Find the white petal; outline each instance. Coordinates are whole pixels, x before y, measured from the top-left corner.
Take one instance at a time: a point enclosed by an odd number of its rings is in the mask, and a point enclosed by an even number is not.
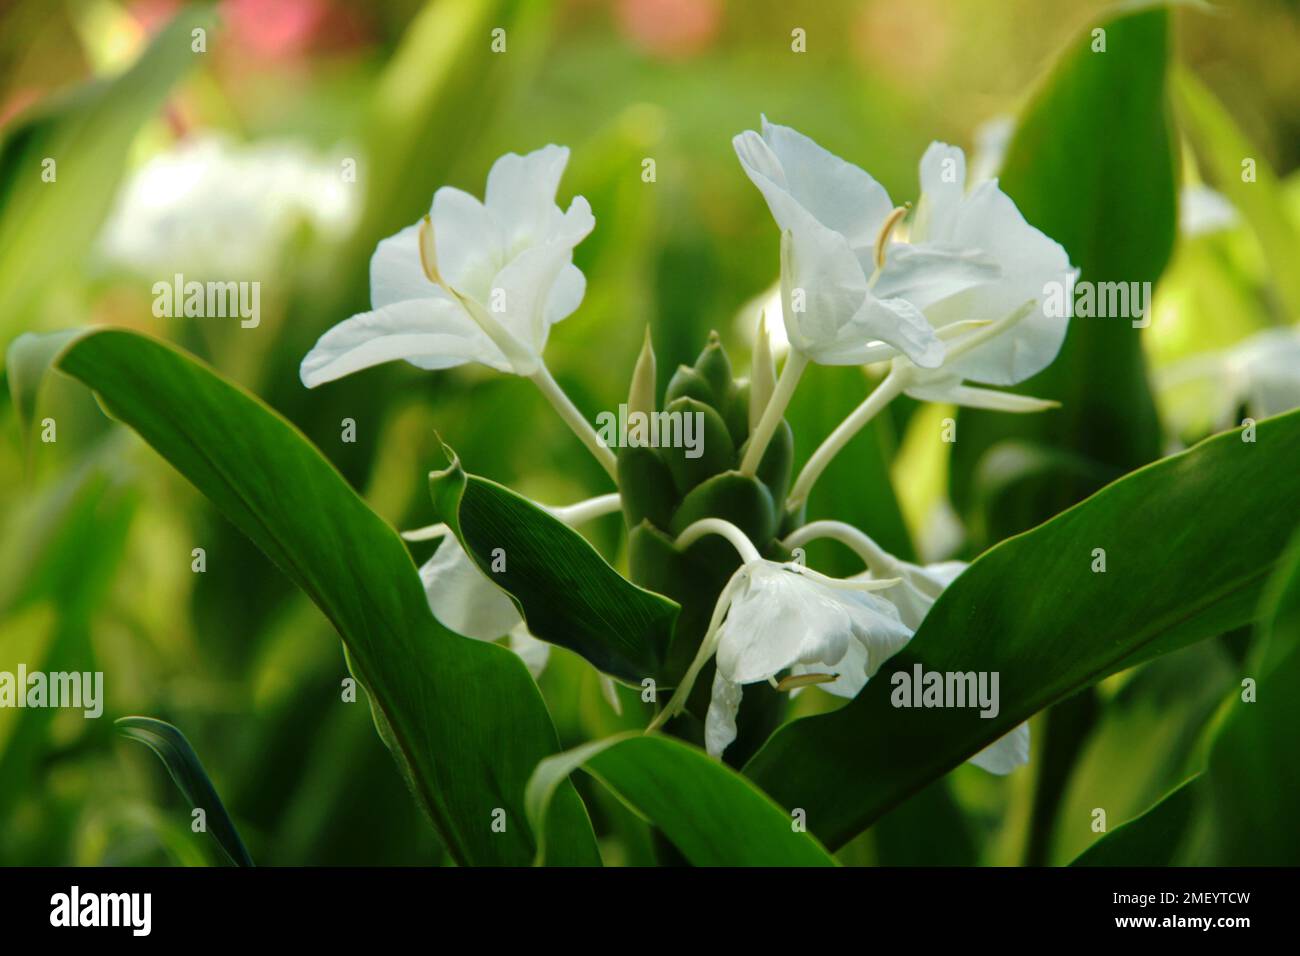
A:
[[[501,229],[492,215],[477,198],[459,189],[442,186],[434,195],[431,212],[438,272],[454,289],[481,302],[485,301],[492,277],[500,270],[506,259],[505,241]]]
[[[304,385],[310,388],[372,366],[401,359],[426,369],[446,368],[475,361],[506,372],[511,368],[501,353],[457,304],[446,298],[428,298],[400,302],[349,318],[325,332],[301,363],[300,376]]]
[[[1048,410],[1059,407],[1058,402],[1007,392],[963,385],[958,380],[941,383],[936,383],[908,388],[905,393],[916,400],[954,404],[969,407],[1016,413],[1030,413]]]
[[[380,241],[370,261],[370,283],[372,308],[377,310],[396,303],[435,296],[439,290],[424,274],[418,247],[419,224],[405,228],[393,236]]]
[[[989,385],[1014,385],[1043,369],[1056,357],[1066,334],[1068,317],[1051,315],[1044,305],[1046,286],[1050,283],[1066,289],[1075,274],[1062,247],[1026,222],[1010,198],[1000,191],[995,180],[982,183],[967,197],[954,224],[952,242],[956,246],[980,250],[995,259],[1004,271],[1002,280],[973,288],[936,304],[928,313],[936,327],[967,319],[995,321],[1013,313],[1028,300],[1038,304],[1028,316],[999,337],[954,360],[951,370],[970,380]]]
[[[969,762],[991,773],[1004,775],[1029,762],[1030,740],[1029,726],[1026,721],[969,759]]]
[[[762,139],[779,162],[785,186],[791,196],[827,227],[845,236],[853,248],[873,247],[878,231],[893,207],[885,189],[861,168],[834,155],[806,136],[788,127],[770,123],[764,117]],[[747,155],[752,155],[755,149],[747,142],[743,147]],[[737,143],[737,153],[741,153],[742,145]]]
[[[547,325],[554,325],[571,315],[580,305],[585,295],[586,283],[584,274],[574,264],[570,263],[563,267],[554,282],[545,303],[544,316]]]
[[[941,142],[932,142],[920,161],[920,177],[921,193],[913,226],[913,239],[918,242],[945,242],[951,240],[965,193],[966,179],[965,155],[961,149]]]
[[[534,679],[538,678],[545,668],[549,659],[550,645],[538,639],[531,634],[521,620],[509,632],[508,642],[510,649],[520,657]]]
[[[454,535],[449,535],[442,540],[432,556],[419,570],[431,609],[438,620],[448,628],[464,636],[486,641],[493,641],[512,631],[523,622],[518,610],[508,595],[491,581],[468,556]]]
[[[736,720],[743,694],[742,685],[726,680],[720,673],[715,673],[710,703],[706,716],[704,733],[706,750],[711,756],[718,758],[737,736]]]
[[[513,153],[506,153],[494,163],[488,175],[485,197],[486,207],[501,225],[507,250],[515,251],[521,247],[541,242],[548,238],[556,219],[556,193],[570,154],[567,147],[548,145],[523,156]]]
[[[878,339],[896,348],[921,368],[937,368],[942,364],[945,351],[944,344],[922,312],[906,299],[898,298],[882,299],[872,298],[867,301],[857,317],[868,331],[869,338]]]
[[[885,264],[871,291],[880,298],[903,298],[922,311],[935,303],[970,288],[997,280],[1003,273],[998,262],[983,252],[937,244],[918,245],[894,243],[887,250]]]
[[[562,275],[570,264],[571,250],[565,243],[554,242],[524,250],[507,264],[492,280],[488,298],[483,300],[486,307],[524,349],[540,357],[546,342],[550,325],[550,298]],[[561,306],[569,305],[574,289],[561,287]],[[495,307],[500,303],[505,307],[498,313]]]

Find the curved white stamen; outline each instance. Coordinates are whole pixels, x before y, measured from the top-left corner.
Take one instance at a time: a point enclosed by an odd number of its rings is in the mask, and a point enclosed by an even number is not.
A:
[[[872,574],[880,576],[897,574],[897,560],[862,531],[844,522],[829,520],[817,520],[804,525],[786,537],[781,543],[788,550],[805,545],[813,540],[826,539],[838,541],[853,550],[864,562]]]
[[[755,546],[740,528],[724,519],[714,518],[704,518],[694,522],[679,534],[674,543],[679,550],[687,548],[706,535],[712,534],[724,537],[734,546],[745,564],[761,560],[761,556]]]

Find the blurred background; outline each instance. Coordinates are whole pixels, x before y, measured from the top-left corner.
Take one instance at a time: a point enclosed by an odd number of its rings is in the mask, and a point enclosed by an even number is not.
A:
[[[960,145],[995,172],[1012,117],[1063,46],[1110,6],[1093,0],[874,0],[804,3],[721,0],[453,0],[367,4],[325,0],[230,0],[202,7],[163,0],[4,0],[0,8],[0,287],[0,344],[22,333],[101,323],[129,326],[178,343],[258,395],[299,426],[383,517],[402,529],[432,521],[424,474],[440,464],[435,429],[472,469],[549,504],[608,491],[605,478],[528,382],[471,368],[432,375],[395,363],[307,392],[298,379],[299,360],[327,327],[368,306],[367,262],[377,240],[418,219],[443,183],[480,195],[492,160],[553,142],[573,149],[560,197],[588,197],[598,225],[575,255],[589,282],[584,306],[552,333],[547,363],[589,417],[622,401],[645,326],[652,328],[662,384],[716,329],[743,374],[758,308],[776,282],[778,233],[734,157],[730,137],[767,117],[794,126],[872,173],[897,201],[916,198],[916,161],[934,138]],[[56,378],[41,392],[36,416],[57,421],[56,442],[23,442],[8,388],[0,390],[0,670],[104,670],[105,717],[94,722],[73,711],[0,709],[0,864],[201,864],[219,861],[214,843],[190,831],[188,809],[153,756],[114,735],[111,718],[142,713],[176,723],[196,747],[259,864],[429,864],[444,858],[372,727],[368,707],[338,702],[345,667],[337,638],[318,611],[194,491],[130,433],[109,423],[81,386]],[[1202,143],[1181,140],[1180,232],[1143,340],[1167,452],[1241,419],[1300,404],[1294,240],[1300,217],[1300,5],[1294,0],[1242,0],[1209,10],[1183,5],[1173,15],[1176,60],[1196,81],[1206,129],[1274,173],[1269,214],[1247,214],[1201,160]],[[1093,834],[1053,823],[1105,804],[1118,821],[1142,810],[1176,781],[1232,676],[1232,635],[1107,682],[1091,700],[1070,773],[1050,782],[1059,805],[1045,816],[1036,766],[1003,780],[964,766],[842,851],[846,862],[1063,862],[1080,852]],[[951,409],[900,402],[824,478],[810,511],[851,519],[899,555],[968,558],[1013,530],[950,502],[945,447],[926,439]],[[620,729],[589,666],[558,648],[541,683],[566,747]],[[261,281],[261,322],[154,317],[152,285],[179,272],[187,278]],[[815,368],[790,413],[802,458],[862,396],[860,370]],[[650,843],[642,826],[604,792],[581,779],[613,861],[646,862]],[[611,559],[619,555],[618,517],[584,528]],[[30,159],[57,154],[57,189],[42,183]],[[192,549],[202,547],[207,570],[192,571]],[[805,30],[806,52],[792,51],[793,30]]]

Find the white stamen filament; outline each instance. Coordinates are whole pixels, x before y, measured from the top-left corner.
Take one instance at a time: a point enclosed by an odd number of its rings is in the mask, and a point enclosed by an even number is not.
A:
[[[886,377],[880,384],[822,443],[808,460],[795,481],[786,504],[787,510],[793,512],[805,502],[809,493],[821,474],[843,447],[882,409],[910,384],[913,366],[895,363]]]

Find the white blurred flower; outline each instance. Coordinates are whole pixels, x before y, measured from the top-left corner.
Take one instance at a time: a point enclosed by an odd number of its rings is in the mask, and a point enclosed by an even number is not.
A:
[[[577,196],[565,212],[556,205],[556,192],[569,154],[567,148],[550,145],[523,156],[508,153],[496,161],[488,175],[485,202],[450,186],[436,191],[430,213],[423,220],[380,242],[371,260],[372,311],[353,316],[327,331],[301,363],[301,379],[310,388],[373,365],[400,359],[424,369],[441,369],[474,362],[502,371],[534,377],[543,368],[541,356],[551,327],[577,309],[585,292],[585,277],[572,263],[572,250],[595,226],[587,200]]]
[[[1239,223],[1241,217],[1234,205],[1223,195],[1203,184],[1186,184],[1181,190],[1179,196],[1179,230],[1185,237],[1194,237],[1230,229]]]
[[[98,252],[110,265],[152,277],[182,273],[192,278],[234,279],[269,274],[284,254],[295,232],[305,224],[332,238],[346,232],[357,214],[356,191],[343,181],[338,163],[294,142],[266,141],[241,144],[219,135],[199,135],[147,161],[125,184],[99,238]]]
[[[1236,414],[1243,406],[1249,416],[1257,419],[1279,414],[1300,406],[1300,326],[1261,330],[1227,349],[1194,355],[1171,364],[1156,375],[1162,406],[1171,426],[1178,432],[1192,430],[1206,422],[1216,431],[1234,427]]]

